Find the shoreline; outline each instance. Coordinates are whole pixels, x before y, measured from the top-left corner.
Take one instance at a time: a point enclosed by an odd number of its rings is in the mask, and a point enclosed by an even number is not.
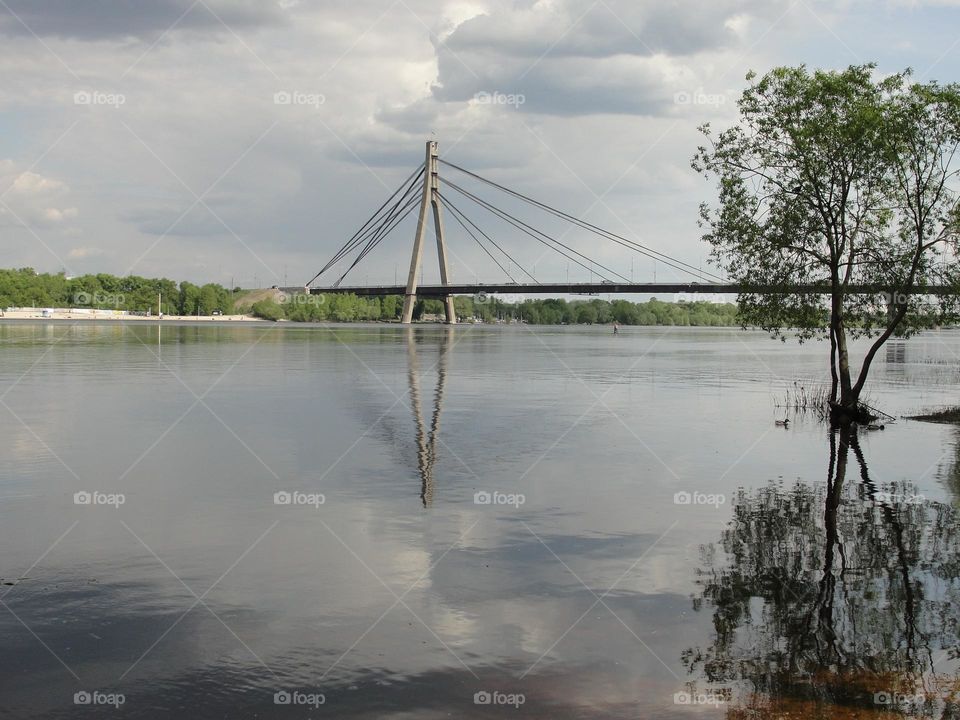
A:
[[[41,312],[29,311],[5,311],[0,313],[0,322],[7,321],[76,321],[147,322],[152,323],[175,322],[194,322],[198,323],[219,322],[268,322],[250,315],[224,315],[180,316],[176,315],[152,316],[130,315],[105,311],[101,313],[82,312],[84,313],[56,312],[45,315]]]

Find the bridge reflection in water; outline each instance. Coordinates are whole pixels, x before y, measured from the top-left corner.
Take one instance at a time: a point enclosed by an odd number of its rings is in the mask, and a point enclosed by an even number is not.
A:
[[[417,461],[421,482],[420,498],[425,508],[432,505],[435,490],[434,469],[441,411],[443,402],[450,342],[453,335],[453,327],[446,327],[439,337],[439,353],[437,361],[431,369],[436,369],[437,378],[433,396],[433,410],[430,416],[429,430],[427,429],[422,408],[422,396],[420,384],[420,373],[416,331],[412,329],[407,331],[406,336],[408,363],[408,378],[411,407],[416,427]]]

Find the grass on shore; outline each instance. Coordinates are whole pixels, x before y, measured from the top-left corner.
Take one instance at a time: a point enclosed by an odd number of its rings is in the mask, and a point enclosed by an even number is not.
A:
[[[925,414],[908,416],[908,419],[939,423],[960,424],[960,406],[948,408]]]

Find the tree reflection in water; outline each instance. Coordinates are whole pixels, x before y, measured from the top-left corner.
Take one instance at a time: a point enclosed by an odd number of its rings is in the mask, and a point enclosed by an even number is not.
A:
[[[941,466],[939,475],[943,482],[954,498],[954,504],[956,505],[960,499],[960,428],[954,435],[954,450],[952,459],[947,463]]]
[[[698,571],[699,596],[694,599],[695,610],[712,607],[714,631],[711,645],[688,649],[682,657],[689,674],[714,686],[731,688],[727,718],[826,718],[893,717],[960,718],[960,676],[957,672],[960,618],[960,516],[953,507],[923,498],[908,482],[882,487],[872,481],[854,430],[840,429],[829,433],[830,455],[826,484],[771,485],[755,491],[740,490],[735,498],[732,518],[719,543],[702,547],[704,567]]]

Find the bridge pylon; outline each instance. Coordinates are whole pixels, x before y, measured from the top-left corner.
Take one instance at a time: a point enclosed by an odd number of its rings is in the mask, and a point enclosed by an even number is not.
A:
[[[401,322],[405,324],[411,323],[417,294],[417,273],[421,263],[423,251],[423,242],[428,221],[428,212],[432,207],[432,212],[437,246],[441,285],[446,286],[450,285],[450,276],[447,261],[443,219],[439,194],[439,167],[438,142],[430,140],[426,144],[426,150],[423,192],[404,300]],[[444,299],[446,322],[450,324],[456,324],[456,317],[452,295],[446,295]]]

